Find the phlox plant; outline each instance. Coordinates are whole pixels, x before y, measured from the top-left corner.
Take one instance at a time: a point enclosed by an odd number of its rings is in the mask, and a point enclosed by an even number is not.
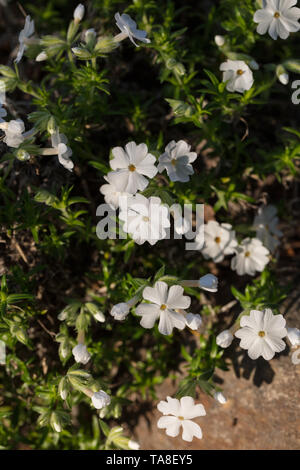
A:
[[[1,256],[0,265],[0,449],[139,449],[135,430],[142,402],[147,401],[161,412],[157,432],[190,441],[205,437],[205,419],[210,419],[200,400],[206,394],[223,405],[226,401],[216,377],[218,369],[227,370],[231,363],[231,344],[234,339],[252,360],[269,360],[289,346],[294,349],[290,367],[299,365],[300,330],[289,326],[280,306],[294,285],[293,279],[281,279],[277,264],[286,262],[283,246],[289,235],[286,229],[293,221],[293,199],[299,173],[300,143],[293,83],[299,80],[300,64],[298,57],[300,5],[290,0],[151,1],[88,0],[82,3],[59,0],[45,2],[24,0],[18,6],[3,0],[0,9],[14,38],[0,55],[0,186]],[[104,202],[113,209],[118,226],[115,238],[99,238],[97,207]],[[185,250],[184,236],[197,226],[194,215],[189,219],[172,205],[188,205],[194,213],[198,204],[204,204],[203,241],[200,232],[194,233],[194,250]],[[175,395],[157,403],[156,389],[168,378],[174,379]],[[181,236],[168,238],[169,229]]]

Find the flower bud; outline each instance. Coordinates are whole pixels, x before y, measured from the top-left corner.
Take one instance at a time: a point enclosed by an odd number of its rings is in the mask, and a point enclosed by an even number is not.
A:
[[[214,38],[216,44],[220,47],[221,47],[225,44],[225,40],[224,36],[218,35],[217,34]]]
[[[91,398],[93,404],[96,409],[101,409],[109,405],[111,401],[111,399],[109,395],[107,394],[102,390],[98,391],[100,392],[95,392]]]
[[[201,277],[199,281],[199,287],[205,290],[212,292],[217,292],[218,288],[218,278],[215,276],[211,274],[207,274],[207,275]]]
[[[132,450],[138,450],[140,449],[140,445],[135,441],[131,440],[129,440],[128,444],[128,448]]]
[[[217,345],[223,348],[226,348],[230,346],[234,338],[230,330],[224,330],[217,336],[216,341]]]
[[[223,392],[216,392],[214,395],[215,401],[216,399],[219,403],[224,404],[228,401],[226,400],[225,396],[221,393]]]
[[[202,319],[200,315],[198,314],[188,313],[185,318],[186,322],[186,325],[192,330],[198,330],[200,327],[202,323]]]
[[[300,330],[297,328],[291,328],[287,327],[287,336],[290,342],[293,347],[298,346],[300,345]]]
[[[284,85],[287,85],[289,81],[289,74],[287,73],[283,73],[278,76],[279,81]]]
[[[123,303],[116,304],[111,310],[110,314],[117,320],[120,321],[125,319],[129,313],[129,309],[130,311],[128,304],[123,302]]]
[[[0,365],[4,365],[6,362],[6,345],[1,339],[0,341]]]
[[[62,431],[62,428],[60,420],[57,414],[58,413],[52,412],[50,420],[50,424],[53,429],[54,430],[59,433]]]
[[[93,45],[95,43],[96,39],[96,33],[94,29],[95,28],[89,28],[85,33],[85,41],[87,45]]]
[[[48,57],[46,52],[44,51],[42,51],[42,52],[38,54],[35,60],[38,62],[45,61]]]
[[[86,364],[90,360],[91,356],[88,352],[86,346],[86,345],[79,343],[72,349],[72,354],[74,355],[75,361],[79,363]]]
[[[85,8],[84,5],[80,4],[78,4],[78,5],[74,11],[73,15],[75,24],[76,23],[79,23],[83,18],[85,12]]]

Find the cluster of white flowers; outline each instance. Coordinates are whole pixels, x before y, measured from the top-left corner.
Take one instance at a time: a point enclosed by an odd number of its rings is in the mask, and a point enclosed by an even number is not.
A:
[[[149,178],[154,178],[158,172],[166,170],[171,181],[187,182],[194,172],[191,164],[197,157],[196,152],[190,152],[190,146],[182,140],[177,143],[173,141],[166,146],[165,151],[158,159],[158,166],[155,165],[156,159],[148,150],[147,144],[143,143],[138,145],[133,141],[125,145],[125,149],[119,146],[112,149],[113,157],[110,162],[111,171],[104,177],[107,183],[100,187],[100,191],[104,196],[105,202],[115,209],[120,208],[119,219],[124,222],[123,228],[124,232],[129,233],[137,244],[148,242],[152,245],[166,237],[168,228],[170,228],[169,211],[168,207],[164,205],[159,197],[153,197],[147,198],[143,195],[137,193],[146,189],[149,183]],[[175,229],[177,233],[185,233],[190,227],[178,212],[172,214],[175,222]]]
[[[299,31],[300,27],[299,21],[300,15],[300,8],[295,7],[297,0],[263,0],[263,8],[256,11],[253,18],[254,22],[258,24],[257,31],[261,36],[268,32],[272,39],[276,41],[279,36],[282,39],[287,39],[291,33]],[[229,59],[220,65],[220,69],[223,73],[223,82],[226,82],[226,89],[230,92],[234,92],[243,93],[251,88],[254,82],[253,74],[250,68],[257,70],[258,66],[255,60],[249,60],[248,64],[243,60],[233,60]],[[279,81],[283,84],[287,84],[289,80],[289,74],[280,66],[281,71],[278,75]],[[214,39],[218,47],[222,48],[226,43],[226,39],[222,36],[217,35]]]
[[[270,253],[274,251],[279,245],[279,239],[283,234],[278,228],[278,224],[277,209],[272,205],[260,207],[254,219],[253,228],[256,232],[256,238],[250,238],[248,237],[238,243],[235,232],[230,224],[226,223],[219,223],[216,221],[210,221],[204,225],[204,246],[200,234],[196,234],[195,241],[203,256],[207,259],[211,259],[217,263],[223,261],[225,256],[230,255],[234,255],[231,261],[231,268],[236,271],[238,275],[243,275],[247,274],[252,275],[263,270],[270,260]]]
[[[186,326],[192,330],[198,330],[202,323],[201,315],[186,312],[191,303],[190,296],[183,296],[184,287],[199,287],[210,292],[217,292],[218,280],[213,274],[208,274],[195,281],[184,280],[179,283],[182,285],[173,285],[169,288],[167,283],[163,281],[157,281],[153,287],[145,287],[142,293],[143,299],[151,303],[142,302],[135,309],[135,314],[141,317],[140,325],[145,328],[149,329],[153,328],[156,321],[159,320],[158,330],[161,334],[166,335],[172,334],[174,327],[182,331]],[[120,303],[112,307],[111,314],[116,320],[124,320],[129,313],[131,308],[140,300],[137,294],[134,298],[127,302]]]
[[[217,337],[216,341],[219,346],[223,348],[229,347],[235,337],[240,339],[240,347],[248,352],[249,357],[254,360],[258,359],[261,355],[266,360],[271,360],[275,354],[282,351],[286,348],[286,344],[283,340],[286,336],[291,343],[292,347],[297,349],[292,357],[292,362],[298,365],[297,358],[300,352],[300,330],[296,328],[290,328],[286,327],[286,321],[281,314],[273,314],[272,310],[267,308],[263,311],[255,310],[251,310],[249,314],[243,314],[240,319],[239,324],[240,328],[236,330],[235,324],[231,329],[222,331]]]

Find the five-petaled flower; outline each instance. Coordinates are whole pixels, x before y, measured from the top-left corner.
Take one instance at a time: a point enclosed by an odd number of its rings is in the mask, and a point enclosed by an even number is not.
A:
[[[194,418],[207,415],[206,414],[203,404],[195,404],[193,397],[187,396],[183,397],[179,400],[168,396],[166,401],[160,401],[157,406],[158,410],[164,415],[158,421],[157,425],[159,429],[166,429],[166,434],[171,437],[175,437],[178,436],[181,426],[183,430],[182,439],[188,442],[192,441],[194,437],[201,439],[202,437],[202,432],[199,425],[192,421]]]
[[[24,141],[25,137],[23,134],[25,130],[24,122],[20,119],[16,119],[18,120],[12,120],[8,122],[1,122],[0,125],[0,129],[4,131],[5,132],[5,136],[3,140],[8,146],[14,148],[18,148],[20,144]]]
[[[262,206],[258,209],[258,212],[254,219],[253,228],[256,229],[256,237],[272,252],[276,249],[280,242],[279,242],[278,238],[282,237],[282,232],[278,228],[278,222],[277,211],[276,207],[272,205]]]
[[[247,64],[243,61],[235,60],[229,60],[229,59],[220,65],[220,70],[223,71],[223,82],[227,82],[226,89],[230,92],[237,92],[242,93],[250,89],[254,82],[253,74],[251,70]]]
[[[180,330],[185,329],[186,323],[185,316],[175,310],[180,309],[187,309],[190,305],[191,301],[190,297],[183,295],[184,289],[178,285],[174,285],[169,288],[165,282],[161,281],[157,281],[153,287],[146,287],[143,292],[143,298],[151,302],[150,304],[146,303],[140,303],[136,309],[136,314],[142,317],[140,324],[145,328],[153,328],[157,319],[159,319],[159,324],[158,328],[161,334],[170,335],[175,327]]]
[[[137,25],[135,21],[127,14],[122,14],[116,13],[115,16],[116,23],[121,32],[119,35],[115,36],[114,41],[119,42],[128,37],[133,44],[137,47],[140,47],[136,43],[133,38],[135,38],[145,43],[151,43],[150,39],[147,38],[147,31],[137,29]]]
[[[168,175],[171,181],[189,182],[190,177],[194,172],[193,168],[191,163],[195,161],[198,155],[194,152],[190,152],[191,146],[182,140],[178,141],[177,143],[173,140],[165,147],[165,151],[159,158],[158,171],[161,173],[166,169]]]
[[[274,315],[271,309],[265,309],[264,311],[252,310],[249,315],[244,315],[241,317],[240,324],[241,328],[235,332],[235,336],[240,339],[240,347],[247,350],[250,358],[254,360],[261,356],[266,360],[271,360],[274,356],[276,352],[279,353],[285,349],[286,345],[282,338],[283,338],[287,335],[287,331],[285,327],[286,322],[281,314]]]
[[[85,344],[79,343],[72,349],[72,353],[76,362],[78,363],[87,364],[89,361],[91,357],[91,356],[87,350],[87,348]]]
[[[254,15],[254,22],[258,23],[257,32],[262,35],[268,32],[272,39],[277,40],[278,36],[282,39],[287,39],[291,32],[296,32],[300,29],[300,25],[298,21],[300,17],[300,9],[294,6],[297,4],[297,0],[265,0],[263,9],[257,10]]]
[[[204,246],[201,251],[203,255],[206,259],[212,258],[214,262],[219,262],[223,261],[225,255],[230,255],[234,253],[236,248],[238,244],[235,236],[235,232],[230,224],[224,223],[220,224],[216,221],[210,221],[204,225],[204,234],[205,242]],[[197,243],[197,235],[195,240]]]
[[[63,134],[60,134],[58,129],[56,132],[51,135],[51,140],[52,146],[55,150],[55,153],[57,153],[59,162],[62,166],[70,171],[72,171],[74,164],[70,157],[72,155],[72,151],[70,147],[67,146],[68,141],[67,137]]]
[[[258,238],[249,239],[251,238],[246,238],[235,249],[236,253],[231,262],[231,269],[236,270],[238,275],[243,275],[248,274],[254,276],[256,271],[262,272],[269,261],[269,256],[270,252],[267,248],[263,246],[262,242]]]
[[[165,238],[167,234],[166,229],[170,227],[169,212],[167,207],[162,204],[160,198],[156,197],[151,197],[148,199],[139,193],[134,196],[129,197],[121,206],[121,210],[119,216],[120,220],[124,221],[123,229],[125,233],[129,233],[133,239],[138,244],[142,244],[147,240],[152,246],[159,240],[161,240]]]
[[[148,149],[146,144],[142,143],[138,145],[134,142],[130,142],[125,145],[125,150],[120,147],[116,147],[111,150],[114,158],[110,160],[110,165],[113,171],[108,174],[108,177],[110,181],[119,191],[134,194],[138,191],[143,191],[148,186],[149,182],[145,176],[152,178],[156,175],[158,170],[155,165],[156,159],[152,154],[148,153]]]

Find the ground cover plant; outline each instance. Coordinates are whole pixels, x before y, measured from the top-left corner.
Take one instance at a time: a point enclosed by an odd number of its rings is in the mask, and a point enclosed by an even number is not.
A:
[[[253,360],[271,360],[283,351],[289,351],[292,368],[300,363],[300,330],[289,326],[280,306],[297,283],[289,262],[296,248],[285,249],[294,240],[288,228],[297,226],[300,143],[299,139],[300,63],[298,56],[300,8],[295,0],[208,0],[183,2],[179,0],[87,1],[82,4],[63,0],[13,2],[4,0],[0,2],[0,153],[1,288],[0,301],[0,449],[139,449],[132,433],[144,401],[149,402],[163,414],[157,423],[158,432],[190,442],[201,438],[208,415],[200,399],[206,393],[222,404],[227,401],[216,378],[218,369],[228,370],[237,346]],[[155,388],[171,376],[177,385],[177,395],[158,402]],[[277,266],[284,266],[289,275],[281,278]]]

